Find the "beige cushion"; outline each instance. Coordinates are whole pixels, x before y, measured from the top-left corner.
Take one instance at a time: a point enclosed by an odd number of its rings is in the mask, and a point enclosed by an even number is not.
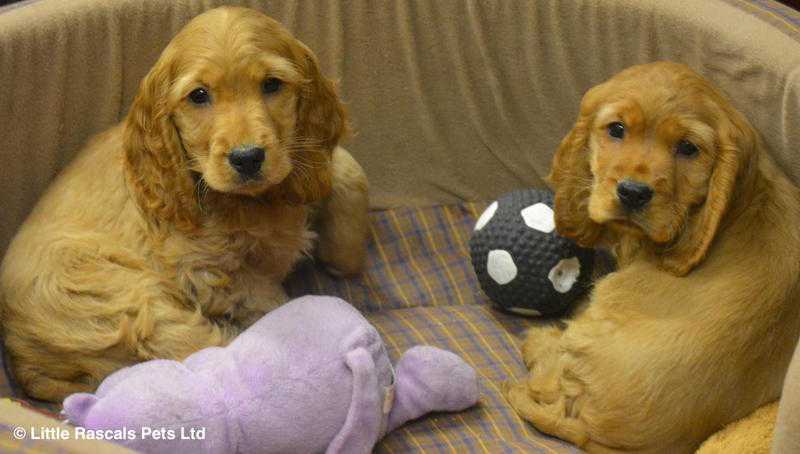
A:
[[[746,417],[731,423],[705,441],[696,452],[696,454],[768,454],[770,451],[778,406],[778,402],[774,402],[758,409]]]
[[[337,2],[251,0],[223,2],[259,7],[285,24],[318,54],[328,75],[339,79],[358,133],[347,145],[371,175],[374,206],[421,205],[462,200],[484,200],[516,187],[541,185],[555,147],[574,119],[580,97],[586,89],[631,64],[660,59],[683,60],[718,83],[761,129],[781,163],[797,181],[800,176],[800,127],[799,86],[800,47],[795,37],[747,2],[711,0],[597,0],[514,2],[374,2],[369,0]],[[141,79],[171,36],[191,17],[223,0],[43,0],[0,14],[0,204],[5,222],[0,227],[0,252],[53,176],[67,163],[86,138],[121,119]]]
[[[800,348],[797,348],[784,383],[783,393],[781,397],[774,437],[772,449],[773,454],[788,454],[800,452]]]

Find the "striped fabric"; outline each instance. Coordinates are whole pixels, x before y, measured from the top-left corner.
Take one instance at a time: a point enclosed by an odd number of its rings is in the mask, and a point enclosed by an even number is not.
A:
[[[384,211],[376,211],[371,214],[371,238],[368,250],[368,263],[366,271],[362,276],[350,279],[338,279],[322,271],[309,262],[302,264],[286,284],[289,296],[296,297],[309,294],[320,294],[338,296],[348,301],[363,312],[368,313],[390,309],[418,307],[486,305],[490,302],[480,289],[473,272],[469,256],[468,243],[475,220],[486,204],[465,204],[420,208],[400,208]],[[493,311],[491,315],[517,336],[529,325],[525,319]]]
[[[476,206],[471,204],[426,208],[404,208],[373,212],[371,218],[371,241],[369,245],[369,262],[367,272],[361,279],[339,280],[328,275],[315,272],[311,264],[303,265],[287,284],[289,293],[295,297],[309,292],[334,294],[347,300],[362,311],[371,311],[422,306],[465,305],[485,303],[474,279],[468,257],[467,244],[475,215]]]
[[[800,11],[797,10],[773,0],[722,0],[740,9],[767,22],[792,38],[796,40],[800,40]],[[794,4],[795,0],[791,0],[786,3]]]
[[[544,453],[579,452],[578,450],[556,439],[543,436],[516,415],[506,402],[501,392],[502,383],[524,377],[526,370],[522,363],[515,338],[494,320],[493,311],[483,304],[482,305],[422,307],[382,311],[370,314],[369,318],[385,340],[390,355],[395,362],[402,352],[415,345],[426,344],[447,349],[459,355],[479,372],[480,401],[477,406],[465,411],[451,414],[445,413],[432,415],[406,425],[389,434],[377,447],[376,452],[383,453],[423,452],[428,453],[462,453],[473,452],[486,453],[519,452]]]
[[[573,452],[569,445],[538,433],[514,413],[506,403],[500,389],[503,382],[524,377],[526,371],[517,346],[517,338],[531,322],[527,319],[504,314],[491,308],[474,275],[469,257],[468,244],[474,222],[486,204],[463,204],[424,208],[404,208],[373,212],[371,216],[372,233],[368,251],[367,271],[360,277],[345,280],[334,278],[310,263],[303,264],[287,282],[288,293],[294,297],[310,293],[339,296],[360,309],[378,329],[387,345],[391,358],[396,361],[403,352],[414,345],[428,344],[449,350],[459,355],[479,372],[481,397],[479,405],[465,412],[433,415],[407,425],[388,435],[377,448],[377,452],[431,452],[440,453],[485,452]]]

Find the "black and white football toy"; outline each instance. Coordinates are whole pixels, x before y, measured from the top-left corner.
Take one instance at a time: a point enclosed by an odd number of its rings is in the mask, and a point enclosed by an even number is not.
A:
[[[578,247],[574,242],[557,234],[555,227],[553,195],[550,191],[533,189],[511,192],[492,203],[481,215],[477,221],[470,241],[470,248],[472,263],[482,289],[493,302],[506,311],[528,316],[555,315],[565,312],[590,286],[594,259],[594,250]]]

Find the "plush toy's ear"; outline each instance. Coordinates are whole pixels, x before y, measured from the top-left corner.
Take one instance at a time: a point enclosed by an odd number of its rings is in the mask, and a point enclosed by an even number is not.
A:
[[[352,374],[352,390],[350,407],[344,424],[327,449],[325,454],[362,453],[366,454],[372,451],[380,436],[382,416],[381,400],[378,394],[378,384],[376,368],[371,354],[365,348],[361,347],[347,353],[345,362]]]
[[[69,396],[63,401],[63,412],[71,423],[77,425],[84,425],[86,419],[91,409],[99,400],[94,394],[86,393],[77,393]]]
[[[572,129],[562,140],[554,156],[551,167],[551,172],[547,180],[554,192],[555,216],[557,231],[563,236],[574,239],[580,246],[593,247],[602,233],[601,226],[589,219],[588,204],[592,189],[593,177],[590,167],[590,153],[588,147],[588,142],[595,111],[602,97],[603,85],[598,85],[587,92],[582,100],[578,118]]]

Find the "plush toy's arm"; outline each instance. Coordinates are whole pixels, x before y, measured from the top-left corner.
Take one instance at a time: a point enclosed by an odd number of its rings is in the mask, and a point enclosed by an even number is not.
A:
[[[346,363],[353,375],[353,385],[350,408],[344,425],[332,441],[326,451],[327,454],[367,454],[371,452],[380,435],[380,425],[382,418],[381,400],[379,396],[376,369],[371,355],[365,348],[358,348],[349,352],[346,357]]]
[[[73,425],[84,425],[91,409],[98,402],[98,398],[94,394],[88,393],[76,393],[67,397],[63,402],[63,408],[62,412]]]
[[[410,349],[402,356],[396,367],[395,402],[389,416],[387,431],[393,430],[404,423],[432,411],[459,411],[474,405],[479,397],[476,372],[458,356],[450,352],[429,346],[418,346]]]
[[[155,375],[152,371],[164,367],[169,368],[179,363],[171,360],[156,359],[146,363],[142,363],[121,369],[106,377],[96,390],[94,394],[88,393],[78,393],[70,395],[64,400],[62,413],[67,416],[70,422],[77,425],[87,425],[86,419],[92,409],[97,402],[105,396],[112,392],[116,386],[121,385],[125,387],[127,382],[131,377],[135,377],[143,371],[151,376]]]

